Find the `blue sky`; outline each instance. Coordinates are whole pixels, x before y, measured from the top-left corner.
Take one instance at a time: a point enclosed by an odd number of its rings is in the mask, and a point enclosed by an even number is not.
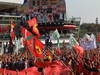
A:
[[[95,21],[96,17],[100,18],[100,0],[66,0],[67,4],[67,9],[69,18],[70,17],[74,16],[77,17],[81,17],[82,23],[87,22],[91,23],[95,23]],[[98,20],[100,21],[100,19]],[[100,22],[99,22],[99,23],[100,23]]]

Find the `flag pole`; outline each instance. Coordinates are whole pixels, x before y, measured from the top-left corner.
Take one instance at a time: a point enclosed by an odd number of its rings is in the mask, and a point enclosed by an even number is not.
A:
[[[59,46],[59,39],[57,39],[57,46],[59,49],[60,44]]]
[[[33,46],[33,52],[35,49],[35,38],[33,38],[33,43],[32,48]],[[34,54],[35,61],[34,59],[34,64],[37,60],[37,58]]]
[[[33,37],[33,43],[32,41],[33,46],[32,44],[33,49],[33,53],[34,55],[35,45],[35,37]],[[34,56],[35,58],[37,57],[35,56]]]

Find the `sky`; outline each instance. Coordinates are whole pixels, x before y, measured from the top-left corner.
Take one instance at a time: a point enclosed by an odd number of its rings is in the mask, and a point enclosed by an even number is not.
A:
[[[76,17],[81,17],[81,22],[84,23],[95,23],[96,18],[98,17],[99,24],[100,22],[100,18],[99,20],[100,16],[100,0],[66,0],[66,2],[67,6],[66,4],[67,10],[67,14],[69,17],[73,17],[71,16]]]

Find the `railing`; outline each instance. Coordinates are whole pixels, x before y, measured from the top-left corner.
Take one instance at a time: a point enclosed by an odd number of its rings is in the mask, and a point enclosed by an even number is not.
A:
[[[0,15],[0,24],[2,25],[11,24],[11,20],[12,21],[16,23],[20,22],[20,20],[21,16],[17,16],[7,15]]]
[[[7,20],[0,20],[0,25],[10,25],[11,24],[9,19]],[[18,23],[19,22],[21,21],[19,20],[14,20],[14,22]]]

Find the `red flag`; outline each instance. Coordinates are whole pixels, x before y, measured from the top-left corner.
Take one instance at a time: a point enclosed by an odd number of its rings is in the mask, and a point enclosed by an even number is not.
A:
[[[26,75],[41,75],[40,72],[39,73],[37,69],[39,68],[35,67],[30,67],[32,68],[28,68],[21,71],[19,72],[26,73],[28,74]],[[24,74],[20,74],[18,75],[22,75]]]
[[[57,51],[57,55],[60,55],[61,53],[60,47],[59,49],[58,47],[56,53]]]
[[[26,52],[27,53],[29,57],[31,52],[32,56],[33,54],[34,47],[33,44],[33,38],[29,39],[31,40],[26,40],[24,37],[23,44],[25,47],[26,47],[23,53],[22,52],[22,56],[24,56]]]
[[[27,30],[25,30],[25,36],[26,40],[29,40],[34,36],[31,34],[32,33]]]
[[[33,55],[33,37],[32,39],[33,35],[32,36],[31,32],[29,32],[26,28],[22,27],[21,29],[21,33],[23,37],[23,43],[25,47],[27,47],[25,51],[22,55],[24,55],[27,51],[28,53],[28,49]]]
[[[30,40],[33,36],[31,32],[29,32],[26,28],[22,27],[21,30],[22,35],[23,35],[26,40]]]
[[[14,30],[12,28],[10,34],[12,40],[14,40],[15,36]]]
[[[97,42],[99,42],[100,40],[100,35],[98,35],[97,38]]]
[[[26,41],[27,43],[27,47],[32,54],[33,55],[34,54],[33,49],[34,51],[34,44],[33,46],[34,41],[32,37],[31,39]]]
[[[44,47],[44,45],[40,42],[41,41],[36,38],[30,38],[29,40],[25,40],[27,41],[26,45],[29,50],[32,54],[33,55],[37,57],[43,58],[44,56],[42,54],[42,50]]]
[[[35,51],[34,49],[34,55],[38,57],[42,58],[45,57],[41,54],[43,54],[43,51],[42,51],[44,47],[43,43],[39,40],[37,38],[33,38],[35,39],[35,49],[34,47]]]
[[[25,35],[25,30],[27,30],[23,27],[21,27],[21,34],[24,35]]]
[[[35,63],[35,65],[39,68],[43,68],[45,66],[44,62],[43,62],[39,60],[38,59]]]
[[[30,27],[34,26],[38,26],[36,18],[32,18],[32,19],[27,21]]]
[[[8,75],[6,74],[10,75],[8,74],[15,75],[16,75],[16,71],[9,70],[5,70],[5,74],[3,75]]]
[[[39,31],[37,27],[33,27],[33,33],[35,33],[39,38],[40,36],[40,35]]]
[[[24,45],[26,48],[27,46],[27,51],[26,49],[23,55],[27,52],[28,52],[28,49],[32,55],[33,53],[34,48],[33,44],[34,40],[33,42],[33,34],[32,36],[31,32],[29,32],[26,28],[22,27],[21,30],[21,32],[24,38],[23,37],[24,41],[23,39]]]
[[[39,38],[40,36],[39,31],[37,27],[38,26],[36,18],[34,18],[32,19],[27,21],[30,27],[32,27],[32,32],[35,33]]]
[[[13,41],[15,37],[14,31],[14,28],[16,24],[11,24],[11,33],[10,35],[12,39]]]
[[[17,24],[11,24],[11,28],[14,28],[16,25]]]
[[[76,51],[80,56],[81,57],[83,57],[84,51],[84,50],[81,46],[77,45],[73,46]]]
[[[57,60],[55,61],[48,66],[44,68],[44,75],[72,75],[67,73],[70,72],[70,70],[71,70],[69,66],[65,66],[61,63],[62,62]]]

